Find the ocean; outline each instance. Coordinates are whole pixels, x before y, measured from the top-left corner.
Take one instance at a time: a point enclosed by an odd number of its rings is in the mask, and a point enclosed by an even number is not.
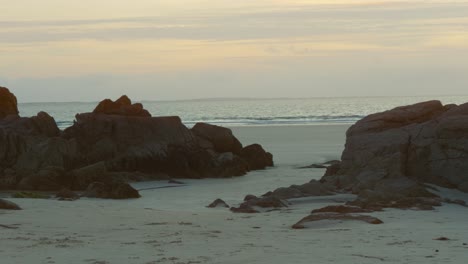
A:
[[[154,116],[180,116],[183,122],[189,127],[200,121],[228,127],[251,126],[306,125],[341,124],[351,124],[369,114],[384,111],[398,106],[436,99],[441,101],[445,104],[453,103],[458,104],[468,102],[468,96],[436,96],[430,97],[361,97],[285,99],[208,99],[177,101],[142,101],[145,108]],[[47,112],[54,117],[58,125],[62,129],[72,125],[76,114],[93,111],[98,102],[53,102],[49,103],[19,103],[20,116],[32,116],[41,111]]]

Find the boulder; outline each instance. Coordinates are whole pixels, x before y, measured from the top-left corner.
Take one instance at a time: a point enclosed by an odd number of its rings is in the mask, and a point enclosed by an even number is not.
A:
[[[211,204],[206,207],[211,208],[216,208],[220,207],[229,208],[229,204],[228,206],[227,203],[221,199],[216,199],[216,200],[211,203]]]
[[[11,210],[21,210],[21,208],[16,204],[10,201],[6,200],[0,198],[0,209]]]
[[[83,196],[93,198],[121,199],[136,198],[141,197],[138,191],[136,190],[127,183],[121,182],[106,183],[100,182],[94,182],[89,185],[83,195]]]
[[[13,94],[5,87],[0,87],[0,119],[3,119],[8,116],[12,115],[17,116],[19,112],[17,106],[17,100],[14,94]]]
[[[342,162],[339,169],[334,175],[342,175],[349,178],[350,188],[373,189],[375,184],[383,179],[396,178],[409,178],[420,183],[430,183],[451,188],[457,188],[463,191],[468,191],[467,185],[468,179],[468,130],[468,104],[443,106],[439,101],[429,101],[412,105],[400,107],[380,113],[373,114],[359,121],[348,130],[345,149],[342,155]]]
[[[240,155],[243,159],[247,161],[250,170],[259,170],[274,166],[273,159],[273,157],[271,153],[265,151],[261,145],[257,144],[253,144],[243,148],[240,154]]]
[[[124,95],[117,100],[115,102],[109,99],[106,99],[100,102],[96,108],[94,109],[93,113],[97,114],[116,115],[128,116],[143,117],[151,117],[151,115],[148,111],[143,108],[142,104],[138,103],[132,104],[131,100],[125,95]]]
[[[206,144],[205,141],[210,142],[213,146],[215,151],[221,153],[226,152],[230,152],[236,154],[240,154],[242,149],[242,145],[236,137],[232,133],[230,129],[218,126],[205,123],[197,123],[191,130],[196,136],[200,138],[201,144]]]
[[[242,176],[252,169],[263,168],[265,162],[255,160],[248,155],[241,157],[242,146],[229,129],[201,123],[189,130],[183,123],[180,118],[175,116],[163,117],[153,117],[139,104],[133,104],[127,96],[123,96],[114,102],[108,99],[100,102],[92,113],[77,114],[74,124],[63,131],[59,130],[53,117],[44,112],[40,112],[35,116],[26,118],[17,116],[16,98],[5,88],[0,88],[0,189],[21,189],[51,191],[57,191],[64,187],[75,190],[85,190],[92,182],[100,182],[108,186],[121,181],[150,179],[156,175],[165,175],[165,178],[193,178]],[[108,196],[118,197],[129,190],[125,185],[113,188],[117,192]],[[260,147],[256,147],[255,155],[269,155]]]
[[[79,199],[79,195],[76,193],[66,188],[62,189],[56,193],[56,198],[63,201],[73,201]]]

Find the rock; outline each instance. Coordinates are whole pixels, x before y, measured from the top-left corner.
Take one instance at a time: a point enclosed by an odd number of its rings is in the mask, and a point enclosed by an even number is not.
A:
[[[254,209],[250,206],[246,204],[242,204],[238,207],[231,207],[230,210],[235,213],[259,213],[259,211]]]
[[[338,174],[339,170],[340,172],[341,166],[341,162],[333,164],[329,166],[328,166],[324,175],[325,176],[332,176]]]
[[[290,186],[299,190],[305,196],[320,196],[329,195],[333,194],[332,189],[334,188],[332,188],[327,185],[315,180],[312,180],[308,183],[306,183],[302,185],[296,185]]]
[[[241,157],[247,161],[250,170],[256,170],[265,169],[266,167],[270,167],[274,166],[273,159],[273,157],[271,153],[265,151],[261,145],[257,144],[253,144],[243,148],[240,154]]]
[[[109,174],[106,166],[104,162],[99,162],[73,171],[70,174],[73,180],[73,189],[82,190],[94,182],[111,182],[112,180]]]
[[[332,166],[338,165],[342,162],[338,160],[332,160],[322,163],[317,163],[302,167],[300,167],[300,169],[315,168],[321,169],[325,168],[326,169]]]
[[[121,182],[119,183],[115,183],[111,185],[111,191],[109,197],[109,198],[116,199],[117,199],[140,198],[141,196],[138,191],[128,184],[128,183]]]
[[[206,207],[210,208],[216,208],[220,207],[229,208],[229,205],[221,199],[216,199],[216,200],[211,203],[211,204]]]
[[[145,117],[151,117],[151,115],[148,111],[143,108],[142,104],[138,103],[132,105],[131,100],[125,95],[124,95],[114,102],[110,99],[106,99],[100,102],[93,112],[93,113],[97,114],[116,115],[128,116]]]
[[[311,164],[311,165],[300,167],[298,168],[301,169],[306,169],[313,168],[322,169],[326,169],[328,166],[321,164]]]
[[[59,198],[59,200],[69,201],[73,201],[79,199],[79,195],[76,193],[68,189],[64,188],[65,189],[61,189],[56,195],[56,198]]]
[[[29,118],[19,117],[16,107],[16,98],[6,89],[2,87],[0,101],[0,189],[21,189],[51,191],[57,191],[64,187],[75,190],[85,190],[92,182],[100,182],[108,186],[118,182],[133,180],[145,180],[157,175],[166,175],[165,178],[186,178],[227,177],[240,176],[255,168],[264,168],[264,161],[258,160],[247,155],[247,159],[240,156],[243,149],[241,144],[229,129],[205,124],[197,124],[192,130],[187,128],[178,117],[153,117],[139,104],[133,104],[129,98],[124,96],[115,101],[103,100],[92,113],[77,114],[75,124],[61,132],[54,119],[45,112],[40,112],[35,116]],[[268,156],[271,161],[271,156],[260,147],[247,148],[247,153],[253,149],[259,155]],[[116,197],[130,190],[122,184],[112,196]],[[12,111],[10,105],[14,106]]]
[[[242,149],[242,145],[236,137],[232,133],[230,129],[214,125],[203,123],[197,123],[191,130],[194,134],[200,138],[209,142],[213,145],[215,151],[221,153],[226,152],[230,152],[236,154],[240,154]]]
[[[332,213],[316,213],[308,216],[302,219],[291,227],[294,229],[302,229],[306,228],[308,223],[318,221],[325,220],[329,220],[340,221],[347,220],[362,221],[366,222],[370,224],[381,224],[384,222],[379,219],[371,216],[365,215],[342,214]]]
[[[257,196],[249,194],[250,195],[246,195],[243,200],[244,201],[248,201],[254,199],[259,199]]]
[[[138,192],[138,191],[133,188],[129,184],[121,182],[108,183],[98,182],[94,182],[89,185],[85,192],[83,196],[93,198],[97,198],[120,199],[137,198],[141,197]]]
[[[110,194],[109,186],[101,182],[93,182],[88,186],[83,195],[84,197],[95,198],[109,198],[109,192]]]
[[[330,205],[332,206],[328,206],[318,209],[316,209],[311,212],[312,214],[317,213],[338,213],[342,214],[355,213],[366,213],[373,212],[372,210],[360,208],[360,207],[351,206],[339,205]]]
[[[2,199],[0,199],[0,209],[11,210],[21,210],[21,208],[16,204],[10,201]]]
[[[436,238],[433,240],[444,241],[449,241],[450,239],[446,237],[438,237],[440,238]]]
[[[373,185],[383,179],[407,177],[421,183],[431,183],[445,187],[454,188],[468,192],[468,175],[465,173],[468,169],[468,104],[443,106],[439,101],[430,101],[407,106],[400,107],[384,112],[370,115],[359,121],[348,130],[345,148],[340,169],[336,174],[345,176],[350,178],[351,188],[356,188],[355,184],[361,181],[357,179],[359,175],[369,175],[368,180],[369,184],[374,178]],[[373,189],[372,183],[369,187],[364,185],[364,189]]]
[[[304,197],[304,194],[298,189],[294,187],[283,187],[275,189],[272,193],[271,193],[269,197],[275,197],[281,199],[288,199]]]
[[[288,207],[288,203],[276,197],[271,196],[269,197],[255,198],[251,197],[251,198],[245,201],[236,208],[237,207],[231,207],[230,210],[236,213],[256,213],[260,212],[254,207],[261,208],[277,208]]]
[[[11,93],[8,89],[4,87],[0,87],[0,119],[4,119],[6,117],[10,115],[13,115],[17,116],[19,112],[17,106],[17,100],[14,94]]]
[[[0,190],[3,189],[14,189],[16,186],[17,180],[16,171],[10,168],[8,168],[3,171],[3,175],[0,171]]]
[[[19,182],[18,187],[19,189],[26,190],[51,191],[60,190],[64,175],[64,169],[60,167],[49,166],[44,168],[40,169],[40,171],[33,175],[24,178]]]

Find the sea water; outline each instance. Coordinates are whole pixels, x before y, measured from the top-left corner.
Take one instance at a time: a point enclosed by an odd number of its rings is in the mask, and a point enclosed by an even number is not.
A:
[[[468,96],[433,96],[431,97],[377,97],[323,98],[285,99],[209,99],[177,101],[142,101],[144,107],[154,116],[180,116],[185,125],[190,127],[199,122],[203,122],[230,127],[243,126],[295,125],[330,124],[352,124],[366,115],[391,109],[398,106],[431,100],[440,100],[445,104],[453,103],[458,104],[468,102]],[[98,102],[53,102],[49,103],[19,103],[20,116],[35,116],[39,111],[45,111],[54,117],[59,127],[63,129],[72,125],[77,113],[92,112]]]

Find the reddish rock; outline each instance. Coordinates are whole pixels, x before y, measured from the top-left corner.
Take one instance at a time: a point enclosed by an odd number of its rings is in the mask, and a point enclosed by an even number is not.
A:
[[[124,95],[117,100],[115,102],[109,99],[106,99],[100,102],[93,112],[93,113],[100,114],[115,115],[132,116],[147,117],[151,117],[151,115],[148,111],[143,108],[142,104],[138,103],[132,104],[130,99],[125,95]]]
[[[17,116],[19,112],[17,106],[17,100],[14,94],[11,93],[8,89],[4,87],[0,87],[0,119],[2,119],[10,115],[14,115]]]
[[[197,123],[191,130],[194,134],[203,140],[210,142],[213,146],[215,151],[220,153],[227,152],[231,152],[235,154],[240,154],[242,149],[242,145],[237,138],[233,135],[231,130],[227,128],[209,124],[205,123]]]
[[[265,151],[261,145],[257,144],[253,144],[243,148],[240,154],[241,157],[247,161],[250,170],[256,170],[265,169],[266,167],[270,167],[274,166],[273,159],[273,157],[271,153]]]

